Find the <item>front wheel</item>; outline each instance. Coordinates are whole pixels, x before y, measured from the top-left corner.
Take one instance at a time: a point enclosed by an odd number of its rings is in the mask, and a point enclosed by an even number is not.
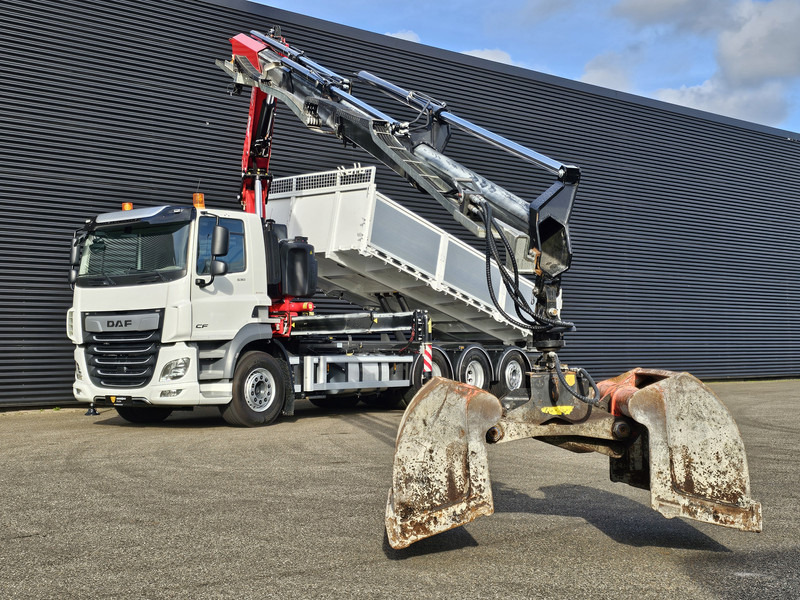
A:
[[[233,385],[233,396],[231,402],[220,410],[226,422],[232,425],[250,427],[270,424],[278,417],[284,405],[290,390],[290,379],[288,367],[284,361],[263,352],[248,352],[239,361],[234,372]]]
[[[138,424],[159,423],[165,420],[172,413],[172,409],[163,407],[133,406],[124,407],[120,406],[115,408],[120,417],[129,422]]]

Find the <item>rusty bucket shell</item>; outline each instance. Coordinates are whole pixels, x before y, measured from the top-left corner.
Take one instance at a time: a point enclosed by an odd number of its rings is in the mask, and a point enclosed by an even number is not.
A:
[[[394,458],[393,480],[386,507],[386,530],[390,545],[396,549],[404,548],[419,540],[465,524],[482,515],[490,515],[494,512],[485,441],[485,432],[498,421],[503,413],[501,403],[495,396],[478,388],[434,376],[414,397],[405,412],[398,433]]]
[[[612,411],[628,416],[646,428],[648,442],[645,454],[639,457],[629,456],[619,461],[612,460],[612,480],[632,483],[630,465],[636,462],[649,462],[649,477],[640,483],[649,485],[652,507],[667,517],[679,516],[747,531],[762,531],[761,505],[750,497],[749,471],[744,445],[737,426],[726,407],[714,392],[691,374],[657,370],[635,369],[598,385],[603,393],[612,397]],[[641,473],[646,474],[646,463]]]

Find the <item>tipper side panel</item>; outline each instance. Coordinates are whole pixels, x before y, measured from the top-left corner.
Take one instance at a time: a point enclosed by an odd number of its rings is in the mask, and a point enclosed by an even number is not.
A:
[[[319,285],[328,294],[339,295],[360,306],[377,305],[377,295],[399,293],[406,298],[410,308],[429,310],[437,333],[467,341],[494,340],[510,343],[523,337],[525,333],[502,318],[493,305],[486,283],[486,260],[482,253],[376,191],[374,180],[374,167],[325,172],[273,180],[266,215],[279,223],[286,223],[289,237],[304,236],[314,245],[319,265]],[[501,285],[498,266],[492,263],[494,294],[505,310],[513,314],[513,306]],[[525,279],[520,285],[526,297],[532,298],[532,284]]]

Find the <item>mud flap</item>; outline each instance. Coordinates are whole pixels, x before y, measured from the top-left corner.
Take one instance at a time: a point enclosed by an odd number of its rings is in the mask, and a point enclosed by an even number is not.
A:
[[[496,397],[478,388],[436,376],[415,395],[405,412],[398,431],[394,460],[392,488],[388,497],[385,521],[389,544],[396,549],[401,549],[419,540],[465,524],[482,515],[490,515],[494,511],[484,434],[502,417],[502,405]]]
[[[690,374],[654,370],[636,369],[600,384],[601,393],[611,396],[611,412],[628,416],[645,427],[647,431],[638,444],[633,444],[621,459],[611,459],[611,479],[651,489],[651,507],[669,518],[679,516],[748,531],[762,531],[761,505],[751,499],[748,467],[744,446],[736,424],[725,406],[712,390]]]

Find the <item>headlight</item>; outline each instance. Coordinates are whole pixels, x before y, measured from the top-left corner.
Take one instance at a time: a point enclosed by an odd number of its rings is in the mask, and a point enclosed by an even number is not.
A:
[[[78,380],[83,380],[82,372],[80,368],[79,362],[75,362],[75,379]]]
[[[190,361],[188,356],[168,362],[163,368],[160,377],[160,381],[173,381],[182,378],[186,373],[189,367]]]

